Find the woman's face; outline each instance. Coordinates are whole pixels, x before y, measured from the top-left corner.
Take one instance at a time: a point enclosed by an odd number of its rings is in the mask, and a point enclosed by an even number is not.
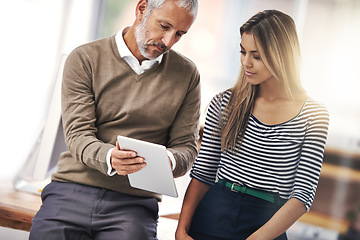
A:
[[[241,63],[243,66],[245,73],[246,79],[250,84],[257,85],[262,83],[270,79],[275,80],[275,79],[268,69],[266,67],[260,57],[260,55],[256,46],[255,41],[253,34],[244,32],[242,35],[241,45]]]

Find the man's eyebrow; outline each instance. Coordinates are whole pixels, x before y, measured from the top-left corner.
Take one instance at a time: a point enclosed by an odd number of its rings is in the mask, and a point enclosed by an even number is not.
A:
[[[180,34],[184,35],[188,32],[186,31],[179,30],[178,33],[182,33]]]
[[[181,30],[177,31],[177,32],[183,35],[187,33],[187,31]],[[173,28],[173,25],[170,23],[166,21],[163,22]]]
[[[257,53],[259,51],[256,50],[252,50],[254,51],[250,51],[250,53]],[[243,49],[245,49],[242,45],[240,42],[240,47]]]

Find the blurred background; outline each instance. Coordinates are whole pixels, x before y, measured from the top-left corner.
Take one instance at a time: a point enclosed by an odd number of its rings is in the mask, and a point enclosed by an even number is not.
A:
[[[303,84],[309,95],[327,106],[331,118],[328,141],[325,151],[324,163],[315,200],[312,208],[292,230],[295,234],[302,235],[303,239],[346,239],[344,235],[350,231],[360,231],[359,207],[360,203],[360,62],[360,0],[199,0],[199,11],[197,19],[189,31],[173,48],[194,61],[200,70],[202,85],[202,124],[207,103],[217,93],[233,86],[236,80],[240,66],[239,27],[254,14],[265,9],[278,9],[292,16],[296,23],[302,50],[302,78]],[[86,42],[116,34],[122,27],[132,25],[135,15],[136,0],[15,0],[0,2],[0,24],[1,28],[0,61],[1,88],[0,100],[1,118],[0,116],[1,136],[0,181],[11,181],[24,164],[44,126],[61,55]],[[160,212],[165,214],[180,211],[182,198],[189,180],[188,175],[176,180],[180,196],[178,199],[165,198]],[[0,236],[11,236],[11,239],[26,239],[28,233],[0,228]]]

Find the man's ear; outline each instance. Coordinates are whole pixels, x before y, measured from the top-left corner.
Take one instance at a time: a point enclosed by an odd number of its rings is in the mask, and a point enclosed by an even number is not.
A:
[[[142,20],[146,13],[148,6],[147,0],[139,0],[139,2],[137,4],[135,13],[136,17],[136,18],[138,21],[142,21]]]

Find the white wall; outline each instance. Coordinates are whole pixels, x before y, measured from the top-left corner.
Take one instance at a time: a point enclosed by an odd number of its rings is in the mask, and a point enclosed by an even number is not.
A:
[[[0,143],[2,155],[0,159],[0,180],[12,179],[27,157],[43,126],[48,103],[53,86],[60,54],[64,52],[70,52],[73,48],[90,40],[92,30],[90,25],[93,12],[93,5],[94,1],[80,0],[69,1],[57,0],[48,1],[44,0],[16,0],[14,1],[5,1],[0,3],[1,42],[0,47],[0,74],[1,78],[0,103],[1,114],[0,125],[2,127]]]
[[[29,236],[29,232],[28,232],[17,230],[6,228],[0,227],[0,239],[5,240],[28,240]]]
[[[50,0],[14,0],[14,1],[0,1],[0,28],[1,34],[0,53],[0,74],[1,78],[0,99],[0,107],[1,111],[0,120],[1,131],[0,148],[1,152],[0,165],[0,181],[11,181],[24,163],[42,129],[52,88],[59,56],[63,52],[68,52],[77,46],[91,40],[94,30],[92,24],[94,9],[96,0]],[[28,239],[27,232],[0,227],[0,239],[9,240],[17,240]]]

